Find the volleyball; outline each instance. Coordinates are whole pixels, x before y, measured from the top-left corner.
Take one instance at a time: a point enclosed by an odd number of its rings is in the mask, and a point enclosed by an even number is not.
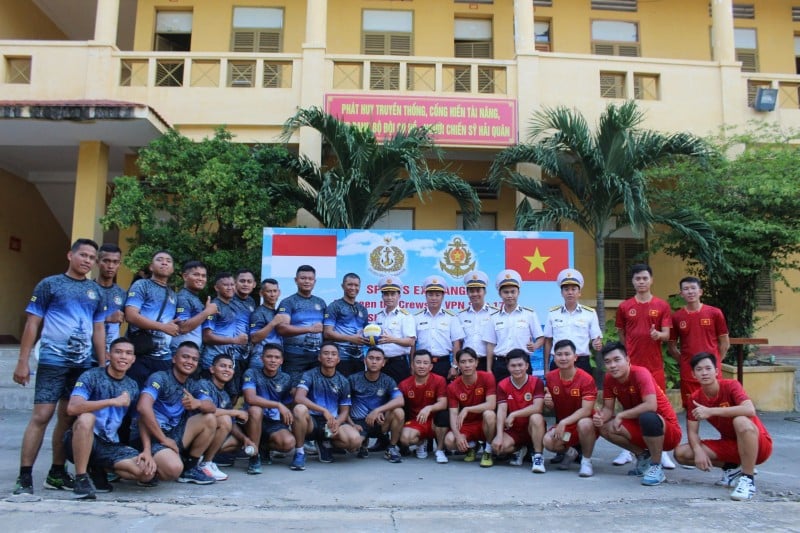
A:
[[[365,326],[363,331],[363,335],[369,342],[370,346],[375,346],[379,339],[382,332],[381,327],[377,324],[372,323]]]

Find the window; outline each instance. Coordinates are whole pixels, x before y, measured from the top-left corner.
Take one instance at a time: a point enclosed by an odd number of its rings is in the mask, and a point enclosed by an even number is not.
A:
[[[191,47],[192,21],[193,16],[192,12],[182,11],[159,11],[156,15],[156,29],[154,47],[155,51],[190,51]]]
[[[9,84],[30,84],[31,80],[32,57],[29,56],[25,57],[5,57],[5,67],[6,73],[5,78],[5,82]]]
[[[794,22],[800,22],[800,6],[794,6],[791,8],[792,20]]]
[[[637,0],[592,0],[591,7],[594,10],[605,10],[614,11],[633,12],[637,11]]]
[[[536,7],[552,7],[554,1],[550,0],[533,0],[533,5]]]
[[[488,19],[478,19],[456,18],[454,22],[454,56],[458,58],[485,58],[489,59],[493,57],[492,26],[492,21]],[[470,66],[458,66],[453,69],[454,91],[459,92],[472,92],[471,70]],[[485,93],[494,93],[495,75],[494,69],[485,67],[478,67],[478,92]]]
[[[231,51],[239,52],[281,53],[282,47],[283,10],[276,8],[262,8],[234,7]]]
[[[634,98],[638,100],[660,100],[659,89],[659,75],[657,74],[634,73],[633,77],[634,85]]]
[[[403,230],[414,229],[414,209],[408,208],[399,208],[397,209],[391,209],[373,224],[372,229],[394,229]]]
[[[600,71],[600,96],[604,98],[626,98],[625,83],[626,77],[626,73],[614,72],[606,72]]]
[[[592,53],[602,55],[613,55],[631,57],[638,57],[640,54],[639,45],[638,26],[635,22],[594,20],[592,23]]]
[[[756,30],[752,28],[734,28],[734,33],[736,60],[742,62],[742,72],[755,72],[759,71],[758,62],[757,39]]]
[[[800,74],[800,35],[795,34],[794,39],[794,50],[795,62],[796,74]]]
[[[534,24],[535,42],[535,46],[536,50],[544,52],[552,51],[551,40],[551,24],[550,20],[535,20]]]
[[[789,82],[779,82],[779,104],[781,109],[800,109],[800,84]]]
[[[755,104],[755,100],[759,88],[771,88],[772,86],[770,81],[762,80],[747,80],[747,105],[752,108]]]
[[[481,213],[476,227],[471,230],[489,231],[497,230],[497,218],[496,213]],[[457,215],[455,230],[465,229],[464,226],[463,215],[459,212]]]
[[[629,270],[632,265],[644,261],[646,257],[646,251],[645,241],[640,239],[606,239],[605,244],[605,256],[604,260],[605,274],[604,292],[607,299],[626,299],[634,295],[634,291],[629,274]]]
[[[409,11],[364,10],[362,25],[362,52],[367,55],[389,55],[408,56],[413,54],[413,13]],[[370,64],[370,90],[399,90],[400,63],[396,63],[381,62]]]
[[[755,19],[755,9],[753,4],[733,4],[732,9],[734,18],[743,19]]]
[[[758,274],[756,291],[755,295],[757,310],[764,311],[775,311],[774,282],[770,271],[768,268],[764,268]]]

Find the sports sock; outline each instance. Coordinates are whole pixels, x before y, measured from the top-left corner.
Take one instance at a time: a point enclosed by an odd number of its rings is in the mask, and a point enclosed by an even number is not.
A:
[[[197,466],[199,459],[200,458],[194,457],[189,456],[184,459],[184,472],[188,471]]]
[[[305,455],[305,452],[303,447],[302,446],[300,447],[295,449],[295,453],[299,455]]]
[[[491,443],[487,442],[484,447],[484,452],[487,453],[492,453],[492,449],[490,444]]]
[[[65,465],[63,464],[59,465],[55,464],[52,464],[50,470],[51,473],[61,473],[65,472]]]
[[[748,478],[752,481],[754,481],[754,475],[743,474],[743,476],[747,477]]]
[[[722,468],[725,470],[728,470],[733,469],[739,467],[739,465],[735,463],[728,462],[724,464],[723,464]]]
[[[33,466],[21,466],[19,470],[19,474],[20,476],[27,475],[32,475],[32,472]]]

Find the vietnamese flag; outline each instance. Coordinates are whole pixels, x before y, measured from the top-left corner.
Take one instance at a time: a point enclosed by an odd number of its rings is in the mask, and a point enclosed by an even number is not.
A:
[[[272,235],[272,258],[271,275],[276,278],[295,278],[297,268],[301,265],[308,264],[315,268],[317,278],[337,278],[336,267],[337,241],[336,235],[303,235],[293,234],[279,235]]]
[[[556,281],[558,273],[564,269],[569,268],[569,248],[567,239],[505,238],[505,268],[515,270],[520,274],[523,281]]]

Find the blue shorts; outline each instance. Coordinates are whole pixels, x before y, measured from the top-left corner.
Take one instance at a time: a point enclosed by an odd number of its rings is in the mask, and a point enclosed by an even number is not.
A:
[[[61,367],[51,365],[41,364],[37,367],[35,385],[34,404],[55,404],[60,400],[69,398],[77,380],[82,373],[89,369],[87,368]]]
[[[183,417],[176,427],[166,429],[162,427],[162,431],[166,437],[173,439],[176,443],[179,449],[180,455],[184,455],[185,449],[183,442],[183,436],[185,432],[187,417]],[[151,434],[151,455],[154,456],[159,452],[165,449],[168,449],[168,447],[155,440]],[[130,443],[140,451],[142,448],[142,443],[140,438],[137,438]]]
[[[371,426],[368,425],[365,419],[353,419],[353,422],[363,438],[377,438],[383,436],[384,433],[379,422]]]
[[[121,443],[108,441],[97,435],[94,435],[93,443],[88,465],[100,467],[107,469],[113,469],[115,464],[122,461],[135,458],[139,455],[139,451],[131,447]],[[64,442],[66,457],[72,462],[74,462],[74,456],[72,444],[73,434],[72,429],[68,429],[64,436]]]

